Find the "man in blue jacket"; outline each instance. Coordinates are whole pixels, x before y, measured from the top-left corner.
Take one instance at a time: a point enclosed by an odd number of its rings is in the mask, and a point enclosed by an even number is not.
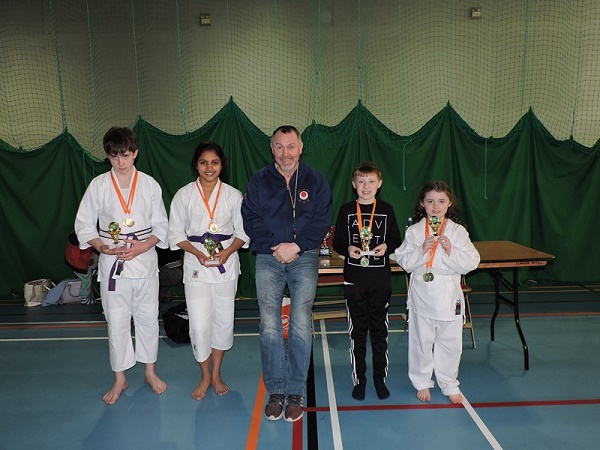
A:
[[[259,170],[250,179],[242,206],[245,231],[251,239],[256,255],[256,287],[261,320],[260,327],[260,342],[263,378],[270,397],[264,411],[268,420],[277,420],[284,416],[286,421],[295,422],[303,416],[305,389],[312,343],[311,312],[317,287],[318,267],[318,249],[331,225],[331,210],[332,198],[331,189],[322,173],[300,162],[303,146],[299,131],[293,126],[286,125],[276,129],[271,138],[271,149],[275,162]],[[281,315],[282,299],[287,284],[291,299],[290,325],[287,346],[283,337]]]

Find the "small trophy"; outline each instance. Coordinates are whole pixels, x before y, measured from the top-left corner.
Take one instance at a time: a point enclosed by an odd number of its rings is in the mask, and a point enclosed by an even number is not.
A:
[[[329,257],[331,256],[331,252],[330,248],[327,244],[327,239],[331,236],[332,232],[331,228],[330,228],[323,240],[323,242],[319,250],[319,255],[321,256],[325,256]]]
[[[108,226],[108,233],[112,238],[115,245],[119,245],[119,238],[121,230],[120,226],[118,222],[111,222]]]
[[[437,239],[438,237],[438,232],[442,223],[439,220],[436,216],[434,216],[429,219],[429,225],[432,229],[434,238]],[[426,282],[430,282],[434,280],[434,274],[429,271],[429,267],[427,267],[427,272],[423,274],[423,280]]]
[[[435,216],[434,216],[429,219],[429,224],[433,232],[433,234],[436,238],[438,236],[438,232],[441,225],[441,223],[437,217]]]
[[[222,244],[218,241],[211,237],[207,237],[203,245],[208,252],[209,256],[206,262],[207,265],[219,265],[220,263],[218,260],[218,254],[217,256],[218,251],[223,249]]]
[[[366,267],[369,265],[369,260],[368,255],[374,255],[374,252],[370,250],[369,246],[373,236],[370,227],[363,227],[360,233],[360,237],[362,244],[363,251],[361,252],[362,258],[361,256],[360,262],[361,266]]]

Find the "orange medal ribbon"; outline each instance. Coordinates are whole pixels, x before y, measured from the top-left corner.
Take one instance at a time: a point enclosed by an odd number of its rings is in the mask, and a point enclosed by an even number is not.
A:
[[[369,251],[369,245],[371,240],[373,236],[372,231],[372,226],[374,217],[374,213],[376,208],[376,199],[374,199],[373,207],[372,209],[368,227],[363,227],[362,217],[360,205],[357,199],[356,203],[358,224],[359,232],[359,236],[361,240],[362,251]],[[369,257],[367,255],[363,255],[360,259],[360,263],[362,267],[368,267],[370,263]]]
[[[434,256],[438,246],[439,242],[440,241],[436,240],[433,247],[430,251],[430,258],[428,262],[426,264],[427,272],[432,267]],[[440,228],[439,232],[440,236],[442,234],[445,227],[446,221],[446,217],[444,217],[444,219]],[[425,237],[427,238],[429,235],[429,226],[430,228],[428,221],[426,221],[425,228]]]
[[[356,202],[358,224],[359,234],[362,235],[363,230],[362,215],[359,202],[357,200]],[[369,229],[369,232],[372,232],[372,225],[374,217],[374,213],[376,208],[377,199],[374,199],[373,207],[371,212],[368,229]]]
[[[223,183],[219,181],[219,186],[214,206],[211,210],[208,200],[204,194],[198,179],[197,178],[196,183],[197,188],[202,199],[209,214],[210,219],[209,230],[214,233],[218,230],[217,226],[214,222],[214,218],[216,209],[218,203],[221,190]]]
[[[138,170],[134,168],[135,172],[132,183],[127,202],[125,200],[122,194],[115,178],[112,171],[110,173],[112,182],[114,187],[123,210],[127,217],[131,212],[131,207],[132,203],[135,193],[137,184],[138,176]]]

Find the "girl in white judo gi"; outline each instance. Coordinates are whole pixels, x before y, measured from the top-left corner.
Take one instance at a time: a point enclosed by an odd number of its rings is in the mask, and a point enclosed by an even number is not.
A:
[[[408,350],[408,365],[409,377],[421,401],[431,401],[430,389],[435,385],[432,379],[433,372],[443,394],[449,397],[453,403],[461,403],[463,399],[457,378],[462,350],[462,331],[464,320],[464,297],[461,287],[461,276],[475,269],[479,265],[480,255],[470,240],[467,230],[460,223],[460,212],[454,195],[444,181],[434,181],[425,185],[418,197],[415,213],[415,224],[408,228],[403,243],[395,252],[398,264],[411,274],[408,291],[407,306],[410,316]]]
[[[240,270],[240,264],[237,251],[242,247],[247,248],[250,240],[244,231],[241,213],[242,193],[219,179],[225,163],[224,151],[217,143],[205,142],[197,146],[192,162],[192,170],[198,173],[198,179],[180,189],[175,195],[171,204],[169,226],[169,243],[172,249],[180,248],[185,251],[184,262],[184,285],[193,354],[200,367],[202,376],[200,383],[192,393],[192,397],[197,400],[204,398],[210,385],[218,395],[225,395],[230,389],[221,379],[221,367],[225,351],[233,346],[234,302]]]
[[[107,131],[103,139],[103,146],[112,167],[110,171],[93,179],[87,189],[80,203],[75,222],[75,230],[82,249],[93,247],[99,252],[98,275],[103,309],[108,326],[110,361],[114,376],[114,383],[102,399],[108,404],[114,404],[128,385],[125,372],[139,361],[145,364],[145,382],[159,395],[167,389],[166,383],[158,377],[155,371],[159,343],[158,302],[159,283],[157,256],[154,246],[167,247],[168,220],[162,198],[161,188],[153,178],[137,170],[133,164],[138,154],[137,138],[131,129],[114,127]],[[135,351],[131,335],[131,320],[133,316],[136,340]]]

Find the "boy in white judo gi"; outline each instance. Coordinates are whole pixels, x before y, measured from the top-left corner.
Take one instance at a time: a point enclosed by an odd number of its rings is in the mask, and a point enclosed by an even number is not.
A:
[[[167,385],[155,372],[159,341],[158,306],[159,281],[156,247],[167,248],[168,220],[159,184],[151,177],[137,170],[133,164],[138,154],[137,139],[132,129],[112,127],[103,137],[103,146],[112,167],[110,171],[93,179],[82,198],[75,220],[75,230],[82,249],[93,247],[99,252],[98,275],[102,304],[108,326],[110,361],[114,376],[114,383],[102,399],[111,406],[128,386],[125,372],[139,361],[145,364],[145,381],[157,395],[166,390]],[[131,335],[131,320],[133,316],[136,340],[135,350]]]

